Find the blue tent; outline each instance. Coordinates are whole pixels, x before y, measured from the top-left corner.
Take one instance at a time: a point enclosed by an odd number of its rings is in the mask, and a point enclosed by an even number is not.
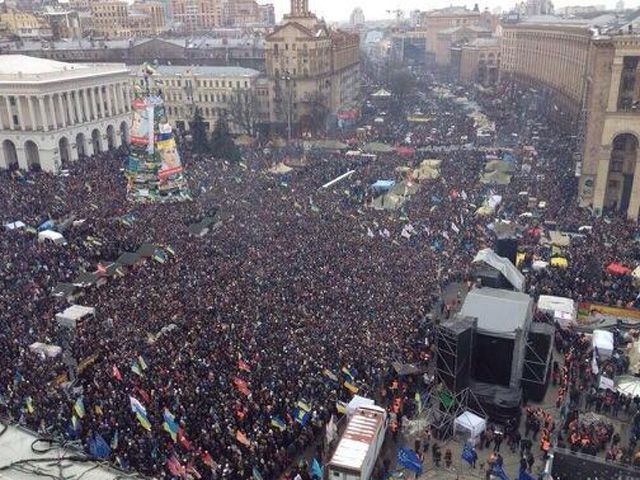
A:
[[[371,188],[383,190],[388,190],[395,185],[395,181],[391,180],[379,180],[377,181],[371,185]]]

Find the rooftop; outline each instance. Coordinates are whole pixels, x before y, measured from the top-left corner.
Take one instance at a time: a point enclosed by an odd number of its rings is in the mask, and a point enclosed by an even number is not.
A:
[[[478,330],[489,332],[495,335],[505,336],[509,338],[514,338],[517,329],[523,329],[532,320],[533,299],[527,294],[506,290],[485,287],[473,289],[466,297],[459,315],[478,318]]]
[[[22,83],[35,83],[104,75],[118,73],[127,73],[125,64],[73,64],[23,55],[11,55],[0,55],[0,82],[10,82],[14,83],[18,80]]]
[[[259,76],[260,72],[254,69],[232,66],[168,66],[164,65],[162,66],[154,67],[158,75],[187,75],[202,76],[225,77],[250,77]],[[141,74],[138,70],[137,74]]]

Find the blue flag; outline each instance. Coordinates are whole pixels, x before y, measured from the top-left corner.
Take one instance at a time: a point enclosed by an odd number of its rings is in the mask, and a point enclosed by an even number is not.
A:
[[[313,458],[310,468],[310,472],[312,476],[320,480],[323,478],[323,473],[322,468],[320,464],[316,458]]]
[[[496,476],[501,480],[510,480],[504,469],[502,465],[494,464],[493,466],[492,473]]]
[[[397,453],[397,463],[402,466],[412,471],[417,475],[421,475],[423,470],[422,463],[415,452],[409,448],[399,447]]]
[[[88,442],[89,450],[92,457],[99,458],[107,458],[111,455],[111,450],[109,446],[103,437],[99,433],[93,432]]]
[[[294,408],[294,414],[293,416],[295,420],[303,426],[305,426],[308,421],[310,417],[310,413],[306,411],[299,407]]]
[[[467,442],[464,446],[462,451],[461,458],[471,465],[472,465],[477,456],[473,450],[473,449],[472,445]]]

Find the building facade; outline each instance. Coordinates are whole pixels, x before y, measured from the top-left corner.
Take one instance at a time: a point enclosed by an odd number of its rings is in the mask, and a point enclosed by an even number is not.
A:
[[[181,32],[189,34],[223,26],[224,22],[224,14],[225,0],[170,0],[170,9],[173,21]]]
[[[166,29],[164,6],[160,2],[146,1],[135,2],[132,6],[123,1],[102,0],[91,3],[91,13],[93,33],[98,36],[108,38],[125,38],[157,35]]]
[[[499,82],[500,74],[501,52],[501,38],[497,37],[492,37],[488,38],[479,38],[459,47],[460,53],[460,58],[458,70],[459,80],[463,83],[477,83],[485,86],[494,85]]]
[[[232,133],[243,133],[242,126],[235,123],[233,109],[240,105],[246,106],[251,101],[257,122],[269,122],[269,103],[264,101],[264,85],[260,81],[260,71],[238,67],[196,67],[160,66],[150,80],[163,94],[168,121],[177,128],[188,130],[196,108],[199,108],[208,129],[213,130],[216,122],[222,116],[227,118]],[[144,86],[142,69],[138,68],[133,74],[132,80],[135,85]],[[234,103],[234,98],[239,95],[243,96],[242,103]]]
[[[309,11],[308,0],[291,0],[291,12],[285,16],[282,24],[266,38],[266,71],[270,84],[271,122],[298,123],[304,118],[315,114],[314,110],[320,102],[327,107],[329,113],[336,113],[341,109],[353,106],[359,92],[360,53],[359,48],[359,36],[341,31],[329,29],[325,23],[319,20]]]
[[[448,65],[450,58],[450,47],[463,36],[467,35],[469,40],[482,36],[489,36],[495,31],[498,24],[498,19],[487,11],[471,10],[461,7],[450,7],[443,9],[426,12],[422,15],[418,31],[423,32],[425,40],[425,47],[430,60],[442,66]]]
[[[18,168],[26,170],[37,168],[52,172],[58,171],[66,162],[78,160],[83,155],[89,155],[120,146],[123,139],[127,139],[132,95],[128,69],[122,64],[101,64],[87,65],[69,64],[18,55],[1,55],[0,63],[0,168]]]
[[[224,8],[224,24],[231,27],[266,26],[275,25],[275,10],[273,4],[259,4],[254,0],[232,0],[225,3]]]
[[[563,22],[525,23],[504,26],[502,50],[502,79],[521,82],[541,88],[551,99],[554,106],[564,111],[573,119],[578,138],[576,174],[580,176],[579,185],[579,201],[582,206],[592,208],[594,213],[599,215],[608,210],[622,211],[631,219],[637,220],[640,209],[640,168],[636,167],[640,135],[640,37],[626,26],[595,26],[591,23]]]
[[[52,34],[50,28],[42,20],[31,13],[8,9],[8,10],[0,14],[0,24],[7,35],[11,35],[25,39],[34,38],[50,38]]]
[[[0,47],[0,53],[19,54],[66,62],[82,62],[95,63],[100,62],[117,63],[121,62],[136,66],[151,59],[160,63],[173,65],[238,66],[265,71],[265,38],[252,37],[235,38],[185,37],[169,38],[134,38],[127,40],[96,40],[78,39],[72,42],[66,41],[44,44],[39,41],[25,41],[18,45],[14,42],[7,43]]]

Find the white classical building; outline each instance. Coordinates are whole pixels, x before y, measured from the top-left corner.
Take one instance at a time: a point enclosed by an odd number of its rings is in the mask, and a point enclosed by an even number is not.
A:
[[[65,163],[109,149],[118,147],[127,140],[132,94],[128,68],[123,64],[73,64],[19,55],[0,55],[0,168],[40,169],[54,173]]]

